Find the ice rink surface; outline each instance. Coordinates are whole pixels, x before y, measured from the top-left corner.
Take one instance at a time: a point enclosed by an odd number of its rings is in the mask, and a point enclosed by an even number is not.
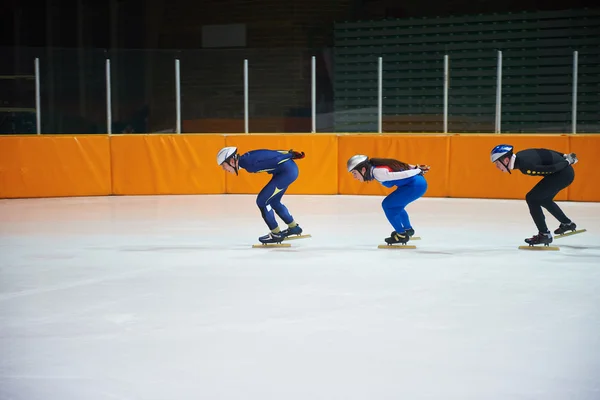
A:
[[[555,240],[561,251],[529,251],[516,249],[536,231],[524,201],[423,198],[407,207],[417,234],[417,250],[377,250],[392,230],[382,213],[380,196],[284,196],[284,202],[311,239],[293,241],[290,249],[252,249],[259,236],[268,232],[251,195],[216,195],[0,200],[0,400],[186,400],[190,399],[365,400],[405,399],[410,400],[600,400],[600,203],[558,203],[585,233]],[[548,215],[548,225],[553,231],[559,224]]]

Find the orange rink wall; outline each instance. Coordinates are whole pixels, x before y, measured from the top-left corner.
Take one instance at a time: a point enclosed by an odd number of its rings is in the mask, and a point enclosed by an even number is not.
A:
[[[528,190],[541,178],[526,176],[517,171],[510,175],[501,173],[490,161],[489,154],[493,146],[503,143],[513,144],[516,151],[527,148],[541,147],[576,153],[580,161],[575,166],[575,182],[557,195],[557,200],[600,201],[600,174],[595,166],[595,158],[600,152],[600,134],[357,134],[150,134],[146,135],[80,135],[0,136],[0,198],[118,195],[257,193],[271,178],[267,173],[251,174],[241,170],[238,176],[227,174],[216,164],[216,153],[224,146],[237,146],[240,153],[259,148],[305,151],[307,157],[297,161],[300,172],[298,180],[288,189],[287,194],[385,195],[393,191],[376,182],[362,183],[355,181],[346,170],[346,160],[355,154],[398,159],[413,164],[419,163],[432,165],[426,177],[429,184],[425,197],[523,199]]]

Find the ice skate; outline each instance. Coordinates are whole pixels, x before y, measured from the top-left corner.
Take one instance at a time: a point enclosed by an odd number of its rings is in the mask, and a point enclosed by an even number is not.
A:
[[[549,233],[551,232],[545,233],[540,232],[532,237],[524,240],[530,246],[520,246],[519,249],[525,249],[548,250],[559,250],[559,248],[555,246],[548,246],[553,240],[552,235]],[[544,246],[538,246],[542,244]]]
[[[549,233],[543,233],[541,232],[536,235],[530,238],[525,239],[524,241],[530,245],[537,245],[541,244],[548,245],[553,241],[552,235],[548,232]]]
[[[392,232],[391,236],[387,238],[385,238],[385,242],[389,244],[406,244],[410,239],[409,235],[405,232],[401,233],[395,231],[393,232]]]
[[[554,232],[555,235],[562,235],[567,232],[570,231],[576,231],[576,224],[573,222],[572,222],[565,224],[566,223],[561,223],[559,227]]]
[[[264,244],[281,243],[284,239],[282,232],[278,233],[275,233],[271,232],[266,235],[262,236],[258,238],[259,241]]]
[[[287,227],[289,228],[285,230],[281,232],[281,233],[284,238],[284,240],[291,240],[307,238],[311,237],[311,235],[307,234],[302,235],[303,230],[302,229],[299,225],[297,225],[293,227]]]
[[[409,235],[405,233],[397,233],[395,230],[390,237],[384,239],[387,244],[385,245],[379,245],[378,248],[383,249],[416,249],[416,246],[409,245],[411,246],[405,245],[410,239]]]
[[[262,236],[257,239],[263,244],[259,245],[253,245],[254,248],[261,247],[290,247],[290,244],[285,244],[281,243],[285,238],[281,232],[277,233],[270,232],[269,234]]]
[[[404,230],[406,234],[408,234],[410,240],[421,240],[421,238],[417,236],[414,236],[415,230],[412,228]],[[396,231],[392,231],[392,232],[390,235],[390,237],[395,237],[393,236],[397,233]]]
[[[416,249],[416,246],[409,245],[411,246],[405,245],[410,239],[409,235],[405,233],[397,233],[395,230],[390,237],[384,239],[387,244],[385,245],[379,245],[378,248],[383,249]]]
[[[415,232],[413,228],[409,228],[411,229],[406,229],[406,231],[405,231],[409,236],[410,240],[421,240],[421,237],[417,236],[414,236]]]
[[[302,228],[298,225],[297,225],[293,227],[289,227],[280,233],[285,237],[292,235],[299,235],[303,232]]]
[[[581,233],[586,232],[586,229],[584,229],[576,230],[577,226],[575,223],[571,222],[572,223],[565,224],[561,223],[559,227],[554,232],[556,236],[554,237],[557,239],[567,236],[571,236],[572,235]]]

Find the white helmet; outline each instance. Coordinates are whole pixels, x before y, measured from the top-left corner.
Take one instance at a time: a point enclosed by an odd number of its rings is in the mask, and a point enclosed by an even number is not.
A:
[[[347,162],[347,169],[349,173],[362,163],[368,160],[368,157],[365,155],[353,155]]]
[[[235,147],[225,147],[220,150],[217,155],[217,161],[218,165],[221,165],[237,154],[237,148]]]

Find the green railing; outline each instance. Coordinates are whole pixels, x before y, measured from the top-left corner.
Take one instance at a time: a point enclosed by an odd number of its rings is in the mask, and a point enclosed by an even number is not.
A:
[[[410,19],[338,23],[335,28],[335,128],[341,131],[373,131],[381,124],[383,131],[472,132],[547,132],[598,131],[600,120],[600,10],[575,10],[571,11],[486,15],[459,17]],[[377,63],[381,57],[381,69]]]

